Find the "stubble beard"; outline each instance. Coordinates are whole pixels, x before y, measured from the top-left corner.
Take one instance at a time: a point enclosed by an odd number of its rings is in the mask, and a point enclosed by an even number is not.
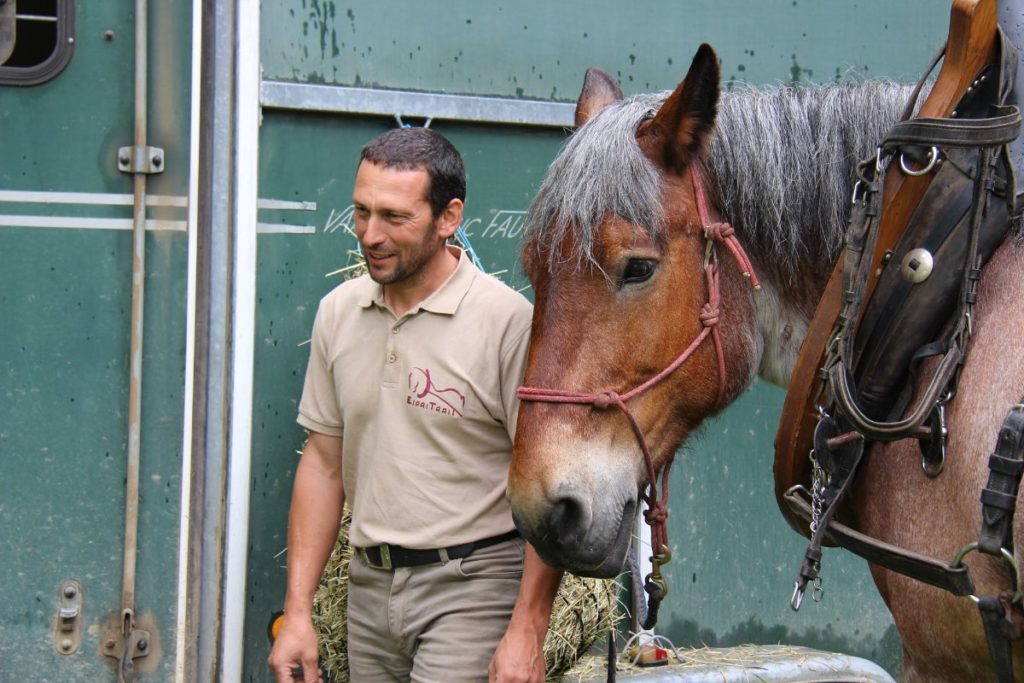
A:
[[[406,261],[397,263],[393,271],[389,274],[374,273],[373,269],[368,266],[367,270],[372,280],[381,285],[391,285],[403,283],[418,276],[435,255],[437,250],[446,248],[444,244],[436,247],[435,242],[437,234],[437,227],[436,222],[432,221],[421,242],[410,252],[406,252],[410,258]]]

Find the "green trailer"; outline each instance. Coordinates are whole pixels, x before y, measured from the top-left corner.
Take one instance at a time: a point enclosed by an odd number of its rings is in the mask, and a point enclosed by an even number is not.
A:
[[[725,86],[866,79],[915,80],[944,37],[950,3],[818,0],[591,2],[337,2],[330,0],[148,2],[144,0],[0,0],[0,380],[0,587],[0,680],[268,681],[266,622],[283,600],[286,514],[302,431],[294,422],[316,302],[342,279],[352,257],[350,194],[359,149],[368,139],[395,125],[429,125],[451,138],[465,155],[470,181],[464,232],[484,267],[529,293],[517,256],[530,200],[569,129],[584,70],[597,65],[617,76],[627,94],[672,89],[682,77],[699,42],[710,42],[720,55]],[[775,508],[771,479],[772,444],[782,390],[760,383],[679,452],[672,476],[670,593],[657,630],[679,645],[793,644],[869,658],[898,675],[899,638],[862,562],[837,550],[828,558],[825,601],[794,614],[786,607],[803,546]]]

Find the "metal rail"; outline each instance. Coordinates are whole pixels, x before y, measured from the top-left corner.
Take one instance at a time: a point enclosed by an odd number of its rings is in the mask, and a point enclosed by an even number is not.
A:
[[[125,683],[134,679],[134,659],[138,642],[135,632],[135,589],[139,510],[139,494],[141,439],[142,356],[144,327],[143,316],[145,273],[146,207],[146,171],[138,166],[133,166],[133,187],[134,191],[133,218],[132,282],[130,336],[128,424],[128,445],[126,475],[122,588],[121,613],[121,633],[122,641],[118,680]],[[136,0],[135,11],[134,145],[136,150],[145,150],[147,143],[148,35],[148,0]]]
[[[264,108],[288,110],[407,117],[488,123],[556,127],[572,127],[574,119],[575,104],[550,101],[431,93],[397,90],[387,90],[264,80],[260,88],[260,103]]]

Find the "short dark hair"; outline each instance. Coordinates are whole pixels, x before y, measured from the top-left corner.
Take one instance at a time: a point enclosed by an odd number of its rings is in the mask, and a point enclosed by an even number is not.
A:
[[[382,167],[406,170],[425,169],[428,175],[427,199],[431,207],[433,216],[437,217],[453,199],[466,200],[466,175],[462,157],[453,145],[442,135],[428,128],[418,127],[390,129],[362,147],[360,162],[367,161]]]

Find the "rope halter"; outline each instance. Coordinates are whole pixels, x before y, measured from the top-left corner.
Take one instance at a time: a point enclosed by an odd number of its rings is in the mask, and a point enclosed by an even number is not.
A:
[[[659,556],[668,557],[667,520],[668,476],[671,460],[667,461],[661,472],[661,496],[658,495],[658,478],[648,444],[635,417],[626,404],[631,399],[646,391],[669,376],[688,359],[708,336],[712,336],[718,363],[719,382],[716,406],[721,406],[725,400],[726,374],[725,358],[719,331],[720,299],[716,244],[723,244],[733,256],[744,276],[749,278],[754,289],[760,289],[760,284],[755,275],[750,261],[736,237],[734,228],[727,223],[712,223],[709,218],[704,188],[699,170],[695,165],[691,172],[698,211],[706,244],[704,271],[708,289],[708,297],[699,314],[702,330],[673,362],[659,373],[624,394],[608,391],[593,393],[546,388],[521,386],[517,393],[520,400],[550,403],[588,404],[598,409],[617,408],[627,419],[643,453],[650,483],[648,491],[640,491],[640,496],[647,505],[644,518],[651,528],[652,547]]]

